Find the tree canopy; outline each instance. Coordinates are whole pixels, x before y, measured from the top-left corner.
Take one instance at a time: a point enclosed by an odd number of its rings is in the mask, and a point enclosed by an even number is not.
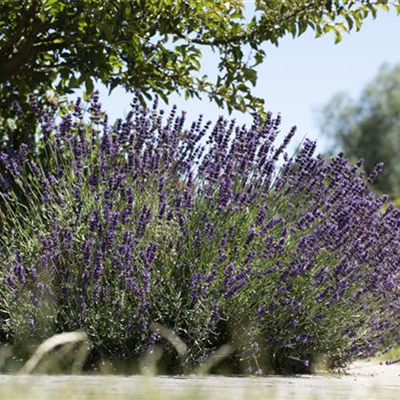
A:
[[[96,80],[104,83],[111,90],[119,85],[130,91],[140,91],[141,101],[150,100],[156,93],[168,102],[168,95],[176,91],[188,98],[204,94],[221,106],[242,111],[263,111],[263,100],[253,96],[251,88],[257,81],[256,67],[264,61],[266,54],[263,43],[278,45],[279,40],[288,33],[297,36],[310,29],[318,35],[334,32],[336,42],[340,41],[343,33],[353,29],[360,29],[363,20],[370,15],[375,17],[379,9],[388,10],[389,1],[381,0],[255,0],[252,18],[245,18],[245,4],[243,0],[43,0],[3,0],[0,5],[0,113],[3,129],[14,114],[10,106],[15,99],[24,107],[28,93],[35,92],[39,99],[46,99],[45,92],[51,89],[62,96],[85,84],[88,94],[92,91]],[[202,52],[206,47],[218,52],[220,59],[217,73],[211,78],[202,73]],[[400,13],[400,1],[390,3]],[[58,99],[48,97],[47,101],[54,105]],[[244,45],[248,45],[250,52],[245,51]]]
[[[374,79],[366,85],[358,99],[353,99],[344,93],[335,95],[323,108],[320,115],[320,123],[322,132],[334,140],[334,148],[343,150],[353,161],[363,158],[365,162],[365,169],[367,173],[372,172],[376,164],[383,161],[385,165],[384,170],[375,184],[376,189],[382,192],[389,193],[394,197],[400,196],[400,71],[400,65],[391,67],[387,65],[383,65]]]

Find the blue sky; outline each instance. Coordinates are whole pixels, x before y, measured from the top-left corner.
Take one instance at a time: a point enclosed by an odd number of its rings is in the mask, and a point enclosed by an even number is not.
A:
[[[317,39],[312,31],[308,31],[301,36],[294,39],[290,36],[283,38],[278,47],[268,44],[264,46],[267,56],[264,62],[258,69],[259,79],[253,93],[265,99],[266,109],[283,114],[283,134],[294,125],[298,126],[297,140],[301,139],[305,136],[317,139],[320,152],[327,148],[327,143],[318,126],[315,111],[329,100],[331,96],[340,91],[347,91],[352,95],[357,96],[367,82],[374,78],[380,66],[384,63],[394,64],[400,62],[400,19],[393,10],[389,13],[381,12],[375,20],[371,18],[365,21],[360,31],[347,34],[340,43],[335,45],[333,35],[326,35]],[[220,115],[228,116],[228,112],[207,100],[190,99],[186,101],[178,95],[171,95],[169,106],[162,106],[167,110],[174,104],[187,111],[189,122],[197,118],[200,113],[204,114],[206,120],[210,119],[214,120]],[[127,93],[122,89],[115,89],[109,97],[106,89],[100,85],[101,100],[111,119],[121,117],[127,112],[132,95]],[[212,79],[217,72],[216,66],[218,59],[212,52],[204,54],[204,69]],[[251,122],[251,115],[235,112],[231,115],[241,124]],[[247,13],[251,13],[251,3],[246,5]]]

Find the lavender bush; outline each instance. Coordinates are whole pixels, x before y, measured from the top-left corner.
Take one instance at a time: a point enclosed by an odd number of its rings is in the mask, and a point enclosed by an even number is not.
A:
[[[118,120],[111,127],[96,95],[92,97],[87,119],[79,99],[73,111],[56,124],[51,115],[34,107],[41,125],[41,153],[46,155],[46,165],[28,145],[1,154],[1,179],[0,330],[4,339],[19,346],[48,337],[58,332],[82,329],[90,335],[95,351],[103,356],[136,360],[159,343],[163,345],[166,371],[178,371],[179,367],[200,365],[221,345],[231,343],[235,350],[229,361],[235,371],[272,372],[311,371],[315,363],[324,360],[329,367],[341,367],[354,358],[374,353],[397,324],[400,310],[399,270],[400,252],[400,211],[392,205],[381,211],[387,197],[378,197],[367,189],[367,181],[375,180],[381,166],[369,177],[364,176],[361,162],[353,166],[340,154],[330,160],[315,154],[316,143],[307,139],[292,158],[285,150],[296,131],[292,129],[280,145],[273,147],[280,128],[280,117],[255,118],[250,128],[236,126],[234,122],[219,118],[213,127],[200,119],[184,129],[185,113],[178,114],[175,106],[168,117],[154,103],[152,110],[146,110],[135,100],[125,121]],[[189,351],[183,358],[152,329],[152,323],[158,323],[172,330],[187,344]]]

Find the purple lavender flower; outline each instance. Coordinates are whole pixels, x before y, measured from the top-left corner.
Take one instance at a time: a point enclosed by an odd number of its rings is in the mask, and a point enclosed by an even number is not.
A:
[[[36,326],[36,320],[35,322],[34,318],[30,317],[28,317],[28,323],[29,327],[31,330],[35,330]]]
[[[264,316],[265,315],[267,310],[266,309],[265,305],[261,305],[258,309],[257,311],[256,320],[256,321],[260,321]]]
[[[93,273],[94,278],[97,280],[101,277],[102,274],[104,269],[103,262],[101,259],[97,259],[94,266]]]
[[[191,297],[194,305],[197,303],[201,295],[203,290],[202,286],[203,278],[204,278],[202,273],[196,272],[198,273],[193,274],[190,280],[191,293]]]
[[[378,176],[383,170],[384,165],[382,162],[377,164],[372,172],[369,176],[368,178],[368,182],[372,184],[373,183],[375,182]]]
[[[23,221],[30,241],[15,228],[12,235],[0,235],[0,263],[5,271],[2,292],[11,299],[23,299],[24,320],[48,299],[54,302],[58,315],[67,315],[51,321],[58,331],[78,326],[89,330],[98,344],[105,337],[111,351],[124,348],[129,355],[140,354],[155,343],[149,324],[154,321],[174,329],[191,348],[188,358],[192,362],[220,346],[227,337],[226,329],[238,321],[245,321],[249,336],[244,350],[257,361],[265,347],[257,345],[253,332],[260,332],[267,350],[271,353],[277,370],[293,361],[308,369],[315,352],[325,352],[341,362],[376,349],[382,337],[386,338],[400,312],[398,265],[400,261],[400,211],[393,205],[381,212],[387,199],[369,192],[367,183],[376,179],[382,167],[378,165],[368,178],[361,169],[362,162],[352,166],[341,153],[331,159],[315,154],[317,143],[306,139],[294,157],[284,152],[295,132],[294,127],[280,144],[275,144],[282,118],[255,116],[251,127],[240,126],[221,117],[208,134],[210,123],[203,125],[203,117],[184,129],[185,116],[174,107],[169,115],[157,111],[157,99],[152,110],[143,109],[136,97],[126,120],[118,120],[111,126],[101,108],[98,92],[92,95],[88,118],[84,120],[81,99],[75,103],[73,114],[66,114],[56,128],[53,115],[39,110],[35,98],[30,98],[46,143],[52,152],[48,164],[42,163],[30,146],[22,146],[16,151],[8,148],[0,156],[0,208],[4,199],[17,208],[14,198],[25,200]],[[32,183],[25,195],[15,197],[16,178],[23,179],[26,170]],[[105,333],[104,315],[111,320]],[[318,337],[329,337],[329,341],[320,341]],[[337,347],[328,348],[331,341]]]

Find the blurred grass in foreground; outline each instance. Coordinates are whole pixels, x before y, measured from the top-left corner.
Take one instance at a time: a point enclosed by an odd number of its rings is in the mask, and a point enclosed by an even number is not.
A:
[[[244,378],[243,383],[233,382],[232,387],[229,383],[230,378],[211,379],[211,386],[209,381],[201,384],[190,381],[171,379],[153,380],[142,377],[136,377],[126,378],[127,388],[121,380],[110,386],[110,376],[102,384],[97,380],[93,381],[84,377],[79,380],[70,379],[68,383],[59,377],[42,376],[33,378],[24,384],[4,385],[4,381],[0,386],[0,399],[5,400],[127,400],[242,400],[281,400],[285,399],[298,400],[304,400],[381,399],[398,399],[399,392],[390,388],[387,384],[383,386],[369,386],[366,380],[352,377],[343,380],[336,377],[314,377],[310,379],[306,377],[299,377],[292,379],[285,377],[278,379],[260,378],[261,382],[255,382],[250,378]]]
[[[42,343],[17,375],[0,375],[0,400],[170,400],[281,400],[285,399],[304,400],[381,399],[398,399],[400,394],[400,385],[393,381],[393,374],[375,378],[364,371],[364,375],[331,374],[327,373],[305,376],[282,376],[256,377],[206,375],[198,374],[187,376],[155,376],[156,360],[152,360],[154,366],[147,363],[141,375],[113,375],[83,374],[59,375],[63,368],[56,367],[61,361],[58,353],[66,349],[73,350],[67,345],[78,340],[86,340],[85,336],[79,337],[75,332],[68,335],[57,335]],[[400,348],[395,348],[376,361],[395,360],[400,353]],[[51,375],[36,374],[40,371],[50,373]],[[395,366],[381,366],[392,370]],[[32,363],[37,359],[37,364]],[[56,346],[58,351],[54,352]]]

